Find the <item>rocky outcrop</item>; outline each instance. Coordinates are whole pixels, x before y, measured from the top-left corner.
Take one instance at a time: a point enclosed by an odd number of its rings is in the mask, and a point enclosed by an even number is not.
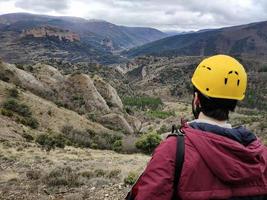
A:
[[[47,87],[52,89],[54,91],[59,91],[60,85],[64,82],[65,78],[57,69],[49,65],[39,63],[35,65],[32,68],[31,72],[36,78],[38,80]]]
[[[59,90],[59,95],[62,101],[72,108],[77,108],[84,109],[84,111],[88,112],[105,113],[109,113],[110,111],[109,107],[104,99],[97,90],[92,80],[88,75],[82,74],[75,74],[67,76],[67,77],[60,91]]]
[[[123,109],[123,105],[121,100],[117,93],[117,92],[110,84],[106,82],[100,77],[96,75],[95,75],[93,79],[95,87],[96,87],[98,91],[105,100],[110,108],[112,109],[116,108],[120,110],[118,111],[122,111]]]
[[[80,41],[80,38],[78,34],[71,32],[68,30],[61,29],[56,27],[48,26],[42,26],[40,27],[36,27],[31,29],[25,30],[24,29],[22,35],[23,37],[27,36],[31,36],[36,38],[49,37],[57,37],[60,41],[65,40],[67,40],[71,42],[78,41]]]
[[[55,103],[59,106],[63,106],[79,113],[80,114],[86,114],[91,117],[90,113],[95,117],[90,120],[100,123],[107,128],[125,133],[131,134],[139,131],[141,127],[141,123],[138,119],[123,112],[123,104],[115,89],[110,84],[106,82],[100,77],[96,76],[92,79],[86,74],[77,73],[70,75],[64,76],[56,69],[51,66],[39,63],[33,66],[24,67],[29,71],[22,70],[15,67],[17,66],[4,63],[0,64],[0,78],[5,80],[6,82],[10,82],[19,86]]]
[[[141,129],[142,125],[141,121],[137,118],[133,116],[127,114],[126,116],[125,114],[125,118],[129,124],[134,130],[135,133],[139,132]]]
[[[1,64],[0,65],[0,78],[5,81],[8,82],[10,82],[20,86],[21,87],[29,90],[36,94],[41,95],[45,95],[50,94],[52,93],[51,89],[47,88],[44,84],[39,81],[30,73],[20,69],[16,68],[16,66],[11,64],[3,63]]]
[[[115,113],[111,113],[106,115],[105,115],[100,118],[99,121],[102,125],[113,130],[121,131],[125,133],[132,134],[134,133],[134,131],[133,129],[126,120],[123,116]]]

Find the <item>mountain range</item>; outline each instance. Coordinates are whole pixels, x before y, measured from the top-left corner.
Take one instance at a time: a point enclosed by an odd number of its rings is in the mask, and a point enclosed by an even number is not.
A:
[[[161,39],[160,40],[143,45],[144,46],[134,48],[126,52],[127,57],[134,57],[142,55],[170,56],[205,56],[217,54],[243,55],[256,56],[262,56],[267,54],[267,23],[265,20],[264,22],[260,22],[244,25],[229,27],[218,29],[210,29],[187,34],[177,35]]]
[[[105,21],[97,20],[87,20],[75,17],[60,17],[41,15],[36,15],[24,13],[15,13],[13,14],[0,15],[0,54],[2,58],[10,62],[25,62],[28,60],[41,60],[54,59],[65,60],[74,62],[83,61],[106,63],[110,63],[121,60],[114,52],[130,48],[163,38],[168,35],[153,28],[131,27],[119,26]]]

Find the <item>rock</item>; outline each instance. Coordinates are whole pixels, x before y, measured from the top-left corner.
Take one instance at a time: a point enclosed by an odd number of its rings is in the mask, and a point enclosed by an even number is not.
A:
[[[88,75],[82,74],[72,74],[74,75],[69,75],[66,79],[62,88],[60,91],[60,96],[61,100],[69,106],[74,109],[77,108],[83,108],[88,112],[92,112],[103,113],[105,114],[110,112],[110,110],[106,102],[102,96],[99,93],[95,87],[92,80]]]
[[[80,38],[78,34],[56,27],[48,26],[43,26],[39,27],[35,27],[31,29],[25,30],[23,30],[22,36],[31,36],[37,38],[44,38],[49,36],[50,37],[52,36],[58,38],[61,42],[64,38],[64,40],[67,40],[71,42],[78,41],[80,41]]]
[[[121,100],[117,93],[117,92],[110,84],[106,82],[101,78],[99,76],[95,75],[93,79],[95,87],[96,87],[98,91],[101,95],[106,101],[111,109],[115,107],[120,109],[118,110],[122,111],[123,109],[123,105]]]
[[[5,79],[5,81],[14,83],[14,84],[26,89],[27,89],[36,94],[44,96],[43,95],[51,94],[53,92],[48,88],[46,87],[30,73],[20,69],[16,68],[16,66],[11,64],[2,63],[0,66],[0,75],[1,79]]]
[[[55,68],[49,65],[39,63],[35,65],[34,64],[32,71],[33,75],[41,82],[51,88],[51,89],[58,90],[59,85],[64,81],[64,76]]]
[[[132,128],[123,116],[115,113],[111,113],[106,115],[105,115],[100,118],[99,121],[102,125],[113,130],[120,130],[124,132],[129,134],[133,134],[134,132],[133,128]]]
[[[140,120],[137,118],[133,116],[129,115],[125,115],[125,117],[127,121],[131,126],[132,128],[133,126],[134,132],[139,132],[141,128],[142,124]]]

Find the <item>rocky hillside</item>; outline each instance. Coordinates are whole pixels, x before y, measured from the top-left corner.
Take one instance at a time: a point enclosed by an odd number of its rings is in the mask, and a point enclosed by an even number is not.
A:
[[[164,57],[143,56],[134,59],[124,64],[111,65],[128,80],[128,84],[134,93],[141,95],[157,96],[164,100],[170,101],[177,101],[175,100],[190,102],[192,93],[192,88],[190,80],[195,68],[204,57],[200,56],[185,56],[170,58]],[[266,72],[267,60],[263,59],[258,59],[252,56],[251,57],[245,56],[235,56],[245,67],[248,73],[248,86],[246,98],[241,104],[242,106],[267,110],[267,97],[266,82],[267,76]]]
[[[191,33],[169,37],[138,47],[126,52],[127,55],[131,57],[142,55],[172,56],[180,56],[184,55],[189,56],[204,56],[216,54],[221,53],[226,54],[237,55],[262,56],[266,57],[267,47],[267,36],[266,32],[267,28],[267,22],[259,22],[256,23],[238,26],[224,28],[199,32]]]
[[[60,29],[56,27],[48,26],[42,26],[38,27],[35,27],[31,29],[29,29],[23,30],[22,35],[22,37],[32,36],[32,37],[36,38],[55,37],[59,39],[60,41],[65,40],[72,42],[76,41],[80,41],[80,38],[78,34],[71,32],[67,30]]]
[[[120,62],[123,58],[117,55],[113,55],[114,52],[144,44],[153,41],[160,39],[167,35],[155,29],[149,28],[129,27],[119,26],[105,21],[95,20],[86,20],[81,18],[69,17],[58,17],[39,15],[35,15],[23,13],[17,13],[13,14],[0,15],[0,56],[6,61],[14,63],[25,63],[34,61],[41,61],[54,59],[75,62],[81,61],[107,63]],[[23,37],[26,35],[34,37]],[[68,40],[61,40],[62,37]]]
[[[0,137],[0,193],[1,199],[10,200],[46,199],[50,198],[54,199],[79,200],[85,199],[92,200],[119,200],[123,199],[149,160],[150,156],[136,153],[142,151],[148,155],[169,132],[172,124],[178,125],[181,117],[188,120],[192,119],[190,100],[185,98],[187,82],[183,83],[176,75],[188,76],[200,57],[180,57],[174,59],[162,58],[144,57],[130,63],[113,68],[104,68],[100,66],[74,65],[76,73],[70,73],[69,68],[64,72],[49,65],[42,64],[28,65],[16,65],[0,62]],[[229,118],[234,127],[243,124],[259,136],[262,140],[267,141],[267,128],[266,124],[267,114],[262,110],[239,107]],[[128,88],[131,92],[124,91],[124,96],[118,95],[117,90],[111,85]],[[178,88],[174,90],[174,97],[168,96],[170,90],[169,86],[176,85],[178,80]],[[154,96],[166,96],[162,100]],[[88,73],[81,73],[82,69]],[[123,77],[129,81],[125,83]]]
[[[1,80],[8,82],[3,84],[8,86],[10,89],[10,84],[14,84],[19,87],[31,93],[41,100],[54,102],[54,107],[60,106],[76,112],[88,120],[102,124],[106,127],[122,133],[131,134],[138,132],[141,127],[141,122],[137,119],[123,112],[123,104],[115,89],[108,83],[98,76],[91,77],[87,75],[79,73],[68,75],[63,75],[56,69],[48,65],[37,64],[26,69],[19,69],[14,65],[5,63],[1,63],[0,66],[1,71],[0,76]],[[55,131],[60,131],[63,127],[56,127]],[[66,120],[58,119],[61,123]],[[6,89],[2,88],[3,92]]]

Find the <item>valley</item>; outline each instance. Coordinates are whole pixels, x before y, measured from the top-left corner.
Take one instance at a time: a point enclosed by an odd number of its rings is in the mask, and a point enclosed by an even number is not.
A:
[[[11,200],[45,199],[64,200],[118,200],[123,199],[148,162],[154,149],[171,131],[172,125],[180,125],[181,119],[188,121],[193,120],[191,104],[193,90],[190,79],[195,68],[202,59],[210,55],[220,53],[231,54],[244,65],[248,74],[248,87],[246,97],[230,115],[229,122],[235,127],[243,125],[258,136],[267,145],[267,63],[266,22],[187,33],[168,37],[166,33],[151,28],[119,26],[102,20],[87,20],[75,17],[60,17],[22,13],[0,15],[0,170],[0,199]]]

